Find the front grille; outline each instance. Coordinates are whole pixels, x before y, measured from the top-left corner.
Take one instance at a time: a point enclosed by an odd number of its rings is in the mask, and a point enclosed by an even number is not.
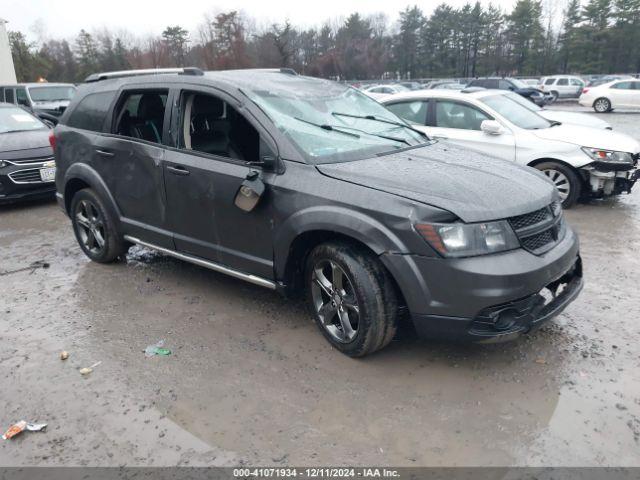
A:
[[[562,217],[562,210],[559,202],[554,202],[549,205],[541,209],[525,214],[509,218],[509,221],[517,236],[523,248],[535,254],[541,254],[553,248],[562,238],[565,232],[565,229]]]
[[[49,156],[45,157],[33,157],[16,159],[6,160],[9,162],[15,164],[29,164],[42,163],[55,160],[53,156]]]
[[[555,240],[554,236],[550,229],[537,234],[532,235],[521,240],[522,244],[524,248],[530,251],[536,251],[542,248],[551,243]]]
[[[9,174],[10,179],[16,183],[44,183],[41,179],[40,173],[40,169],[35,168],[31,169],[20,170]]]
[[[543,208],[527,214],[525,214],[510,218],[510,222],[514,230],[519,230],[542,222],[550,219],[552,214],[549,207],[545,207]]]

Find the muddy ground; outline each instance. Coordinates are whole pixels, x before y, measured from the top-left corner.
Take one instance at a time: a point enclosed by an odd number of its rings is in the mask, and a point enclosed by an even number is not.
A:
[[[331,349],[300,304],[285,301],[272,292],[139,248],[132,249],[125,262],[107,266],[89,262],[76,244],[67,217],[51,202],[0,208],[0,271],[19,269],[41,260],[51,266],[0,276],[0,424],[3,428],[20,419],[48,422],[46,433],[24,433],[11,441],[0,441],[0,465],[327,465],[453,466],[458,465],[640,465],[640,255],[640,190],[631,195],[579,206],[566,214],[581,236],[586,280],[584,292],[561,316],[541,331],[511,344],[487,346],[459,346],[416,340],[405,333],[379,354],[356,361]],[[616,128],[640,138],[640,114],[616,112],[605,116]],[[144,358],[143,349],[163,338],[173,354],[167,357]],[[102,361],[86,378],[77,369]],[[58,360],[61,349],[71,352],[68,361]]]

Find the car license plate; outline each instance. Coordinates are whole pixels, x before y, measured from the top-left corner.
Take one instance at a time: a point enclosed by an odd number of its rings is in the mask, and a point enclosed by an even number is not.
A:
[[[40,169],[40,176],[42,181],[45,182],[52,182],[56,179],[55,178],[56,167],[47,167],[49,168],[44,168]]]

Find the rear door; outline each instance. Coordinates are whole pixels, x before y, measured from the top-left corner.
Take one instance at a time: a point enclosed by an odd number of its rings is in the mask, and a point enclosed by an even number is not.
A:
[[[189,254],[214,261],[236,270],[270,279],[274,277],[273,262],[272,206],[269,196],[269,185],[277,174],[264,171],[258,166],[250,166],[246,162],[255,162],[266,156],[276,157],[277,150],[273,141],[266,132],[240,104],[237,100],[223,92],[212,88],[187,86],[177,94],[174,110],[172,130],[178,133],[174,148],[169,149],[163,162],[167,196],[167,214],[177,250]],[[255,208],[248,212],[237,207],[233,202],[240,187],[250,171],[255,171],[266,185],[265,193]]]
[[[166,108],[169,92],[167,88],[128,87],[121,90],[114,108],[110,129],[111,134],[96,139],[94,155],[97,168],[112,194],[121,212],[126,231],[129,235],[165,248],[172,248],[173,244],[170,232],[167,229],[167,219],[163,172],[163,161],[165,154],[163,139],[167,136],[171,110]]]
[[[480,127],[483,120],[495,120],[492,116],[472,104],[458,100],[440,98],[431,100],[433,104],[426,129],[426,133],[431,137],[495,157],[515,161],[515,140],[512,132],[503,126],[504,132],[499,135],[493,135],[483,132]]]

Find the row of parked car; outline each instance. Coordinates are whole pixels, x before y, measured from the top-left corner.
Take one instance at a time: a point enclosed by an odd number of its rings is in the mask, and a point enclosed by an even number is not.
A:
[[[640,80],[628,75],[614,75],[602,77],[588,82],[579,77],[570,75],[557,75],[539,79],[493,78],[480,78],[465,82],[453,80],[438,80],[423,84],[415,82],[403,82],[392,84],[362,86],[362,90],[371,97],[380,100],[388,95],[418,90],[441,89],[461,91],[470,88],[481,88],[507,90],[515,92],[539,106],[544,106],[554,102],[559,99],[579,98],[579,103],[584,106],[591,107],[598,113],[604,113],[609,112],[616,108],[640,108]]]
[[[80,87],[53,130],[20,107],[3,103],[0,113],[0,174],[17,186],[55,186],[57,202],[70,219],[79,246],[93,262],[112,263],[134,243],[290,296],[303,292],[320,331],[336,349],[350,356],[363,356],[386,346],[394,337],[402,312],[407,312],[418,334],[482,342],[508,340],[535,329],[559,313],[578,296],[583,284],[578,238],[564,219],[561,205],[570,206],[582,193],[601,194],[630,190],[637,178],[639,143],[604,127],[582,127],[543,116],[534,105],[512,92],[483,89],[465,93],[452,90],[414,91],[390,96],[381,103],[347,85],[298,75],[288,69],[203,72],[197,69],[94,74]]]

